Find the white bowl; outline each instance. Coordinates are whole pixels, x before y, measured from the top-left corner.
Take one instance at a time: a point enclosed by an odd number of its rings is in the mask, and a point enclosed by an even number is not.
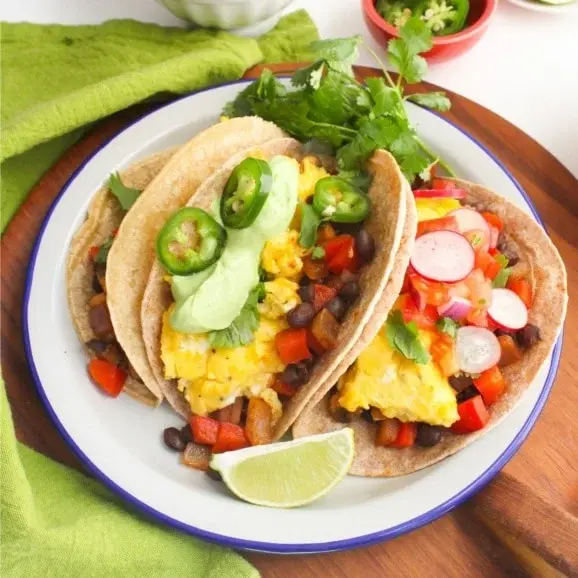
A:
[[[293,0],[158,0],[163,5],[179,18],[204,27],[211,27],[223,29],[231,29],[245,27],[263,21],[284,9]]]

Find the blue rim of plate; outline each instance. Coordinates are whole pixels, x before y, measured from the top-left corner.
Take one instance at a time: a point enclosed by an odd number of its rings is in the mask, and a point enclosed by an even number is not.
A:
[[[54,424],[66,442],[89,471],[108,488],[144,515],[187,534],[224,546],[244,550],[283,554],[325,553],[356,548],[390,540],[417,529],[435,520],[454,509],[489,483],[492,479],[511,459],[527,437],[541,413],[553,385],[560,361],[563,338],[562,331],[553,349],[550,366],[545,383],[538,399],[528,418],[514,439],[506,449],[484,473],[454,496],[426,513],[388,529],[352,538],[328,542],[299,544],[272,543],[234,538],[210,532],[179,521],[158,511],[138,499],[118,485],[94,464],[70,436],[49,402],[36,368],[31,350],[28,319],[28,311],[32,281],[37,255],[45,230],[56,207],[70,185],[95,155],[117,137],[152,114],[190,96],[227,86],[248,83],[252,80],[239,80],[220,84],[191,92],[155,109],[131,123],[105,141],[75,170],[49,208],[36,240],[27,269],[22,315],[23,334],[26,357],[39,395]],[[537,221],[545,228],[542,220],[528,195],[503,163],[488,149],[459,126],[438,114],[428,111],[454,127],[475,144],[499,166],[521,194]]]

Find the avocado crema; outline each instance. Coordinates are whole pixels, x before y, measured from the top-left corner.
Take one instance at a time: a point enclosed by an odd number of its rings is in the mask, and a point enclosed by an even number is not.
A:
[[[174,276],[171,283],[172,291],[176,306],[170,317],[169,323],[173,330],[184,333],[200,333],[227,328],[239,314],[246,302],[250,292],[259,281],[258,271],[261,253],[266,242],[280,234],[289,227],[297,206],[298,198],[299,164],[294,159],[283,156],[275,156],[269,163],[272,174],[272,187],[264,206],[254,222],[247,228],[238,230],[228,229],[227,243],[218,262],[210,268],[188,276]]]

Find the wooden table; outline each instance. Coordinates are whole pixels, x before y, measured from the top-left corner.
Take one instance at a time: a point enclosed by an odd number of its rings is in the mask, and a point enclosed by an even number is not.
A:
[[[550,540],[550,547],[568,548],[569,558],[560,565],[569,573],[578,572],[577,536],[568,530],[578,514],[578,343],[575,333],[578,328],[578,314],[573,304],[578,303],[578,182],[559,162],[536,142],[500,117],[464,98],[450,93],[453,106],[447,117],[465,129],[497,155],[529,194],[547,225],[551,236],[567,266],[570,298],[562,360],[552,393],[540,419],[524,445],[493,484],[468,503],[426,527],[387,543],[353,551],[332,554],[285,557],[250,553],[245,556],[269,578],[305,577],[456,576],[473,577],[545,575],[548,569],[531,569],[532,564],[518,545],[511,547],[510,536],[519,532],[529,533],[537,542]],[[22,295],[26,269],[31,249],[47,209],[73,171],[107,138],[143,112],[140,107],[116,116],[95,128],[87,137],[76,145],[41,179],[11,223],[2,239],[1,304],[2,367],[13,412],[17,436],[22,442],[67,465],[82,469],[81,465],[53,426],[36,393],[23,351],[21,324]],[[487,504],[503,526],[491,530],[478,518]],[[532,492],[544,497],[548,503],[559,508],[558,519]],[[363,77],[377,73],[361,67],[358,72]],[[290,71],[293,66],[278,67],[282,71]],[[551,535],[564,525],[553,541]],[[569,515],[561,525],[560,515]]]

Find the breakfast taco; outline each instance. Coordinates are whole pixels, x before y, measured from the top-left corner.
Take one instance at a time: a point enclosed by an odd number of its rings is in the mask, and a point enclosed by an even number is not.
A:
[[[566,270],[558,252],[541,226],[522,210],[485,188],[459,179],[433,179],[431,187],[414,191],[419,217],[416,240],[411,249],[410,264],[397,260],[382,301],[392,309],[382,330],[373,336],[368,346],[358,355],[348,354],[342,362],[350,366],[341,377],[321,387],[293,425],[295,438],[351,426],[355,433],[355,457],[349,473],[364,476],[396,476],[411,473],[451,455],[483,435],[512,412],[550,354],[563,325],[567,302]]]
[[[156,240],[157,257],[142,302],[141,321],[149,362],[167,400],[179,414],[190,421],[192,440],[216,453],[271,442],[285,433],[304,406],[362,334],[384,290],[403,235],[409,186],[390,153],[376,150],[366,167],[372,178],[367,194],[337,171],[334,157],[304,155],[301,143],[284,137],[238,153],[196,191],[187,205],[169,217]],[[179,450],[185,444],[173,427],[164,432],[167,444]]]
[[[90,358],[88,369],[93,380],[109,395],[116,396],[122,391],[147,404],[156,406],[164,397],[148,364],[140,327],[140,303],[154,257],[153,240],[167,214],[182,206],[202,183],[234,153],[242,148],[283,136],[283,131],[273,124],[254,117],[234,119],[212,126],[179,148],[156,154],[110,177],[109,182],[99,190],[90,203],[86,220],[73,238],[69,251],[66,280],[68,304],[75,329]],[[188,170],[174,170],[174,166],[184,167]]]

